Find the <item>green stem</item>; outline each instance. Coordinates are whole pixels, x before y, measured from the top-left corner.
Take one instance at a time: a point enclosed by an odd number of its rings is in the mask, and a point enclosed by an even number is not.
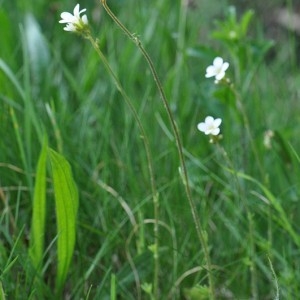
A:
[[[250,245],[250,251],[251,265],[250,269],[251,275],[251,285],[252,295],[253,299],[258,299],[257,269],[254,258],[255,252],[255,241],[253,236],[254,234],[254,226],[253,219],[249,210],[247,203],[245,203],[245,207],[247,212],[247,218],[249,227]],[[236,99],[236,105],[242,116],[244,125],[246,130],[251,147],[257,163],[261,178],[266,183],[266,177],[264,173],[262,164],[259,155],[255,146],[251,131],[250,126],[249,120],[240,95],[236,89],[232,86],[232,90],[235,95]]]
[[[155,218],[154,227],[154,242],[156,246],[153,248],[157,249],[154,254],[154,286],[158,286],[159,260],[158,248],[159,246],[159,223],[158,225],[159,217],[159,205],[158,194],[155,182],[153,167],[153,163],[150,149],[149,142],[147,137],[143,126],[137,112],[132,104],[130,99],[123,88],[116,74],[115,74],[106,58],[100,49],[98,44],[88,31],[85,36],[91,43],[93,47],[99,56],[105,67],[113,79],[114,83],[130,109],[136,121],[139,128],[145,149],[146,154],[148,163],[148,168],[151,184],[151,188],[153,200],[154,210],[154,220]]]
[[[141,52],[145,59],[149,67],[161,97],[163,104],[168,116],[173,132],[176,142],[180,163],[186,195],[189,203],[198,238],[203,249],[205,257],[207,268],[210,290],[210,299],[214,300],[214,286],[212,272],[212,266],[211,264],[207,241],[206,234],[202,228],[197,211],[195,203],[192,197],[191,192],[188,175],[183,152],[183,148],[179,133],[166,96],[159,78],[153,63],[148,53],[143,46],[140,40],[129,31],[120,21],[114,14],[107,5],[106,0],[100,0],[104,8],[108,14],[113,20],[128,37],[128,38],[134,42]],[[154,295],[157,296],[157,291],[154,290]]]
[[[261,177],[265,183],[265,177],[261,161],[259,157],[259,155],[255,146],[250,127],[249,120],[242,101],[241,102],[241,97],[237,90],[233,87],[235,86],[231,86],[231,90],[232,90],[235,96],[237,109],[238,109],[242,116],[244,125],[246,130],[251,147],[256,160],[258,164],[258,168],[260,172]]]
[[[222,155],[227,163],[229,167],[232,171],[235,182],[235,189],[237,190],[239,198],[240,198],[245,209],[247,217],[249,234],[249,242],[247,245],[247,251],[248,251],[251,263],[250,267],[251,281],[251,286],[252,296],[254,300],[258,300],[257,275],[257,270],[255,262],[255,252],[256,254],[255,243],[254,233],[255,231],[254,224],[252,215],[246,200],[246,196],[238,178],[238,174],[236,170],[232,161],[223,147],[218,143],[217,144],[218,150]]]
[[[177,48],[174,70],[175,75],[174,76],[174,82],[172,92],[172,101],[176,103],[178,98],[180,85],[180,81],[182,73],[180,70],[182,68],[184,61],[184,57],[183,53],[184,49],[185,39],[186,21],[187,17],[187,6],[185,2],[187,2],[185,0],[181,0],[180,10],[179,14],[178,31],[178,36],[176,48]]]

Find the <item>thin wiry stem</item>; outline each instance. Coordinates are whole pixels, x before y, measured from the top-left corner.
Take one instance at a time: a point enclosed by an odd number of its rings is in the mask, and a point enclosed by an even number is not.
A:
[[[258,292],[257,273],[257,269],[256,265],[254,261],[255,248],[254,233],[254,225],[253,218],[246,202],[244,203],[247,214],[247,217],[249,229],[250,243],[249,249],[250,253],[251,263],[250,271],[251,275],[251,284],[252,296],[254,300],[258,298]],[[254,143],[254,139],[253,139],[249,123],[249,120],[242,101],[240,95],[233,85],[230,86],[236,98],[236,106],[242,116],[247,135],[250,142],[251,147],[257,162],[260,173],[263,180],[265,179],[264,173],[261,161]]]
[[[183,148],[179,133],[179,131],[177,127],[166,96],[163,89],[162,85],[153,63],[148,53],[143,46],[140,40],[127,29],[114,14],[107,5],[106,0],[100,0],[104,8],[109,15],[113,20],[128,37],[134,42],[141,52],[145,59],[151,71],[152,75],[157,87],[161,97],[163,104],[168,116],[173,132],[176,142],[180,163],[183,180],[184,185],[186,194],[190,207],[198,238],[203,249],[207,266],[208,276],[210,288],[210,298],[214,300],[214,286],[212,272],[212,268],[206,235],[202,227],[199,217],[197,213],[196,205],[192,197],[191,192],[185,160],[183,152]],[[157,287],[155,287],[154,295],[158,295]]]
[[[112,77],[117,88],[123,97],[126,103],[129,107],[136,121],[139,128],[144,145],[147,157],[149,174],[150,178],[154,209],[154,217],[156,221],[154,224],[154,241],[155,245],[154,249],[156,249],[154,252],[154,268],[155,272],[154,277],[154,286],[158,286],[159,261],[158,247],[159,245],[159,223],[158,225],[159,217],[159,205],[158,194],[155,181],[152,158],[148,139],[146,135],[145,131],[137,112],[132,104],[130,99],[123,88],[116,74],[115,74],[106,58],[100,49],[98,44],[89,32],[85,37],[89,40],[96,51],[108,72]]]
[[[240,183],[237,172],[232,161],[223,147],[218,143],[217,144],[218,150],[222,155],[224,159],[227,163],[233,174],[236,186],[235,188],[237,191],[240,199],[243,203],[243,206],[246,212],[248,224],[249,234],[249,242],[247,246],[247,250],[248,250],[251,262],[250,272],[251,274],[251,284],[252,296],[253,300],[258,299],[257,278],[257,270],[254,259],[255,251],[255,246],[254,233],[255,229],[254,226],[253,217],[249,208],[249,206],[246,200],[246,195],[244,195],[244,191]]]
[[[235,96],[236,104],[236,106],[239,112],[241,113],[246,131],[246,133],[248,136],[249,141],[256,160],[258,164],[258,169],[259,167],[260,174],[263,180],[265,181],[265,178],[263,169],[261,161],[258,154],[257,150],[255,146],[253,137],[251,131],[248,117],[240,95],[233,85],[230,85],[231,89]]]

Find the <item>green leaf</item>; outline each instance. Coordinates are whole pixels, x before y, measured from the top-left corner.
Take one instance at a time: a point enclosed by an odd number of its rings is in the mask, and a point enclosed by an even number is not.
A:
[[[9,18],[9,14],[3,10],[2,5],[0,7],[0,20],[1,36],[1,40],[6,42],[1,44],[1,52],[0,52],[2,57],[9,58],[13,57],[12,49],[15,42],[15,39],[13,22],[12,18]]]
[[[43,259],[44,245],[45,224],[46,210],[46,175],[47,159],[47,155],[48,145],[47,138],[44,138],[43,144],[39,158],[36,171],[36,177],[34,190],[33,203],[32,222],[31,229],[30,250],[30,254],[33,264],[36,268],[41,267],[42,257]]]
[[[57,226],[57,233],[58,237],[57,244],[57,251],[58,261],[56,283],[57,292],[61,291],[67,276],[67,274],[73,254],[76,236],[76,221],[78,206],[78,193],[77,188],[73,179],[70,165],[64,157],[53,150],[49,149],[52,172],[55,199]]]
[[[193,287],[188,289],[184,289],[184,294],[186,299],[191,300],[207,300],[210,298],[209,295],[209,288],[206,286],[197,285]]]
[[[246,11],[242,17],[240,24],[240,28],[242,36],[246,36],[247,34],[250,23],[254,15],[254,11],[250,9],[251,10]]]
[[[5,62],[4,60],[0,59],[0,69],[6,76],[9,80],[14,86],[23,100],[25,99],[25,93],[18,79],[14,74],[12,70],[10,68]]]
[[[285,139],[283,135],[278,131],[274,131],[274,139],[276,143],[277,148],[276,149],[278,154],[284,163],[290,165],[292,164],[292,158],[288,144]]]

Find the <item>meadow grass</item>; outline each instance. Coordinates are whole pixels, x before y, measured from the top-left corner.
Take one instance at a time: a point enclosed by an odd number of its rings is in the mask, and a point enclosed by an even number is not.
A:
[[[1,212],[0,219],[0,299],[295,299],[300,292],[299,185],[299,77],[296,36],[284,31],[277,42],[266,38],[263,26],[255,11],[244,7],[236,11],[225,1],[194,1],[196,5],[187,6],[185,1],[142,1],[107,1],[108,6],[130,33],[130,39],[106,12],[101,2],[80,3],[81,8],[86,8],[91,30],[80,35],[64,31],[59,21],[61,11],[72,11],[76,4],[66,0],[58,2],[36,1],[0,1],[1,46],[0,51],[0,185]],[[197,125],[209,115],[222,119],[221,130],[222,138],[215,143],[208,143],[210,138],[197,130]],[[230,64],[225,80],[216,85],[213,78],[205,78],[205,70],[218,55]],[[155,78],[145,57],[144,48],[153,65]],[[293,9],[292,1],[286,1],[289,9]]]

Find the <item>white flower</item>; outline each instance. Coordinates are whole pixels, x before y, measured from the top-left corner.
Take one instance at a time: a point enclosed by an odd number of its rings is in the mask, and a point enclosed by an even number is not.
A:
[[[217,135],[220,133],[220,129],[219,127],[222,121],[220,118],[214,119],[213,117],[209,116],[208,115],[205,119],[205,121],[198,124],[197,127],[199,131],[203,132],[207,135]]]
[[[61,13],[61,19],[58,23],[67,23],[65,27],[64,28],[65,31],[71,31],[75,32],[77,31],[81,31],[87,28],[88,24],[88,20],[86,15],[81,16],[79,15],[87,10],[85,9],[80,10],[80,8],[79,4],[77,4],[74,9],[72,14],[68,12],[65,12]]]
[[[222,58],[220,57],[216,57],[213,62],[213,65],[208,66],[206,69],[206,73],[205,77],[207,78],[214,77],[215,75],[216,82],[217,82],[222,79],[225,75],[225,71],[228,69],[229,65],[229,63],[228,62],[224,62]]]

